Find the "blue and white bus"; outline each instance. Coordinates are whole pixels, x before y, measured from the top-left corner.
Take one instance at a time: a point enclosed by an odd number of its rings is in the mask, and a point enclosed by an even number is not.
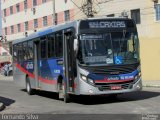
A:
[[[137,30],[136,26],[132,19],[124,18],[88,18],[90,19],[78,20],[59,25],[54,26],[41,31],[35,33],[23,39],[15,40],[13,43],[13,73],[14,81],[27,89],[28,94],[32,94],[34,90],[42,90],[55,92],[59,93],[59,97],[63,97],[65,102],[69,102],[70,96],[71,94],[78,95],[105,95],[103,94],[115,95],[129,92],[138,91],[142,89],[141,75],[140,63],[139,46],[139,42]]]

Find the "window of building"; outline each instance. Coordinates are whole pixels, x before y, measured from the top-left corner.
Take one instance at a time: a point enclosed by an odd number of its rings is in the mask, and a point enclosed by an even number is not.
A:
[[[107,17],[114,17],[116,15],[112,14],[108,14],[110,15],[107,15]]]
[[[21,25],[19,24],[17,24],[17,32],[21,32]]]
[[[5,27],[5,35],[7,35],[7,27]]]
[[[6,9],[4,9],[4,16],[5,18],[7,14],[6,13]]]
[[[58,16],[56,12],[55,14],[55,25],[57,25],[58,21]]]
[[[38,28],[38,20],[36,19],[34,19],[34,28]]]
[[[155,8],[156,16],[156,21],[159,21],[160,19],[160,4],[157,4]]]
[[[42,3],[46,3],[46,0],[42,0]]]
[[[131,17],[135,22],[136,24],[140,24],[141,22],[140,13],[140,9],[134,9],[136,10],[131,10]]]
[[[70,15],[69,10],[65,10],[67,11],[64,11],[65,19],[65,21],[69,21],[70,19]]]
[[[11,34],[14,34],[14,26],[11,26]]]
[[[29,21],[25,22],[25,31],[29,30],[28,29],[28,22]]]
[[[24,0],[24,9],[26,10],[28,7],[27,0]]]
[[[37,0],[33,0],[33,6],[37,6]]]
[[[43,26],[47,26],[48,25],[47,16],[43,17]]]
[[[13,12],[13,6],[10,6],[10,13],[12,16]]]
[[[20,5],[18,4],[16,4],[16,11],[19,12],[20,10]]]

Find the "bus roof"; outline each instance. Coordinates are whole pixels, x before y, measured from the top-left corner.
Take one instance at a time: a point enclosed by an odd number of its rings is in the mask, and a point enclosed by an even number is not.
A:
[[[49,27],[39,31],[31,34],[27,37],[19,39],[13,40],[12,44],[15,44],[21,42],[26,41],[39,37],[43,36],[47,34],[49,34],[55,31],[57,31],[70,27],[76,26],[76,24],[78,21],[77,19],[76,21],[72,21],[65,23],[64,23],[54,26]]]

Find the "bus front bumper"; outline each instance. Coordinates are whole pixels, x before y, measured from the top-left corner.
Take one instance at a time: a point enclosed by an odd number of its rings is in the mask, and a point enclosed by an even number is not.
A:
[[[133,82],[130,88],[115,90],[100,90],[99,87],[95,86],[93,86],[87,83],[82,80],[80,80],[80,84],[79,88],[80,86],[79,93],[81,95],[98,95],[113,94],[118,94],[132,92],[137,91],[141,91],[142,89],[142,81],[140,77],[133,85]]]

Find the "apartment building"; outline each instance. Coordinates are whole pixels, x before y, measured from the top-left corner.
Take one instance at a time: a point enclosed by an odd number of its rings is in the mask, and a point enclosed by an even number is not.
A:
[[[31,33],[36,32],[44,28],[51,26],[55,24],[59,24],[64,22],[69,21],[74,19],[74,8],[73,3],[69,0],[1,0],[2,23],[2,34],[6,41],[10,41],[21,38],[26,37],[31,34]],[[55,16],[52,15],[55,13]]]
[[[107,17],[126,17],[134,19],[137,25],[140,40],[140,44],[141,60],[142,76],[143,80],[160,80],[160,29],[160,0],[92,0],[93,5],[93,9],[95,17],[102,17],[100,16]],[[86,15],[84,14],[86,2],[85,0],[78,0],[76,3],[75,8],[76,8],[74,12],[79,14],[75,16],[75,19],[84,18],[86,18]]]

